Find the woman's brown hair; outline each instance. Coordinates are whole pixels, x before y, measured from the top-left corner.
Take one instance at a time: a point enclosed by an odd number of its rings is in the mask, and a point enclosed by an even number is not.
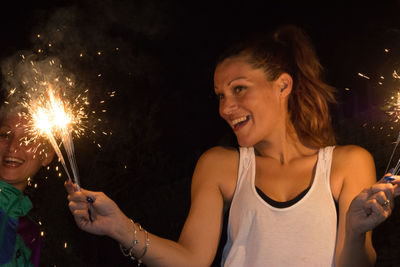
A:
[[[323,69],[316,55],[314,48],[305,32],[300,27],[289,25],[280,27],[270,35],[256,38],[234,45],[218,58],[217,65],[228,58],[238,56],[246,56],[254,68],[263,68],[268,78],[272,81],[276,80],[282,73],[288,73],[293,78],[293,88],[288,100],[288,107],[290,120],[295,128],[297,134],[302,142],[309,146],[318,148],[335,144],[335,137],[333,132],[329,110],[329,103],[336,103],[334,95],[334,88],[325,83],[322,79],[321,75]]]

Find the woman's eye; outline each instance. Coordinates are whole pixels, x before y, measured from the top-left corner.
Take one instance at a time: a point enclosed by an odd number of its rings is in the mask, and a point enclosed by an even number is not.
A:
[[[243,86],[235,86],[234,89],[235,94],[237,94],[241,92],[241,91],[245,89],[245,87]]]

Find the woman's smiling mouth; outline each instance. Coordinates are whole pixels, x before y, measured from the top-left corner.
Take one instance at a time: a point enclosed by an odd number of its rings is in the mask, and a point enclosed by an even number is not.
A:
[[[245,116],[235,119],[231,121],[231,124],[234,130],[238,130],[239,129],[243,126],[249,121],[251,116],[250,115],[246,115],[248,116]]]

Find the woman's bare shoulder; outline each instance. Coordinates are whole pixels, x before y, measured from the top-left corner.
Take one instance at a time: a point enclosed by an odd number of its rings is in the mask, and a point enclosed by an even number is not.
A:
[[[369,163],[374,160],[370,152],[364,148],[360,146],[356,145],[344,145],[342,146],[336,146],[334,150],[334,159],[336,162],[348,165],[350,163],[361,163],[359,162]]]
[[[343,146],[337,146],[334,151],[332,162],[332,171],[345,180],[351,179],[353,182],[361,184],[366,186],[372,183],[376,180],[375,173],[375,165],[373,157],[369,151],[364,148],[360,146],[354,145],[345,145]]]
[[[217,146],[209,149],[202,154],[199,159],[196,167],[193,179],[193,183],[210,184],[216,184],[219,188],[225,200],[229,200],[231,197],[235,189],[239,162],[239,154],[236,148],[228,147]]]
[[[220,175],[224,173],[230,173],[236,169],[237,170],[239,154],[235,148],[218,146],[209,149],[202,154],[199,159],[196,168],[201,168],[201,169],[205,168],[207,173],[213,175]]]
[[[230,147],[219,146],[215,146],[207,150],[202,154],[200,159],[205,160],[210,160],[212,161],[218,159],[218,160],[229,161],[237,159],[238,155],[238,151],[236,148]]]

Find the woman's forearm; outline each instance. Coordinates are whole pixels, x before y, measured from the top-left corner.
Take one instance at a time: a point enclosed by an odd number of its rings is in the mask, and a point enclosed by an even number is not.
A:
[[[376,253],[371,244],[367,242],[367,235],[371,235],[370,231],[369,233],[358,234],[354,234],[348,233],[346,236],[343,246],[343,248],[335,265],[337,267],[356,267],[360,266],[361,267],[374,266],[376,258]]]
[[[203,254],[203,257],[197,253],[186,248],[180,243],[159,237],[150,233],[146,233],[144,229],[140,230],[138,225],[135,225],[129,218],[125,217],[120,222],[118,226],[114,227],[113,232],[110,233],[110,237],[114,239],[121,245],[125,252],[129,252],[129,249],[133,246],[132,254],[136,260],[139,259],[144,262],[148,266],[208,266],[212,263]]]

